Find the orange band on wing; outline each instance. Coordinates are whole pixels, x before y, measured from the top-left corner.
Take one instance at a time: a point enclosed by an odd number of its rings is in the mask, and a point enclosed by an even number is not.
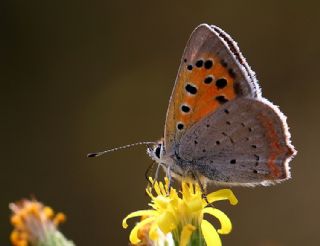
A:
[[[286,175],[276,163],[277,158],[282,155],[286,154],[288,150],[288,148],[283,148],[280,144],[280,140],[275,130],[275,128],[271,120],[270,120],[266,117],[260,114],[259,119],[264,128],[267,130],[266,135],[270,144],[269,145],[270,151],[270,155],[267,161],[267,164],[271,172],[271,178],[285,178],[285,174]]]

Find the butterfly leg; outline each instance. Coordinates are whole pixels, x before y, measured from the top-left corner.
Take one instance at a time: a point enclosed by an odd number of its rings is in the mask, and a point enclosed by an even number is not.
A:
[[[161,164],[157,163],[158,165],[156,169],[155,175],[154,176],[152,184],[149,179],[149,183],[151,183],[151,188],[153,191],[155,183],[158,179],[159,175],[159,171],[161,166]]]
[[[150,186],[152,191],[154,188],[155,182],[157,181],[159,176],[159,172],[161,165],[160,163],[157,163],[153,161],[148,167],[145,173],[145,178],[146,178],[148,182],[148,186]],[[157,164],[158,164],[153,178],[153,182],[150,181],[150,179],[151,173],[156,163]]]
[[[169,192],[170,192],[172,185],[173,185],[173,181],[171,173],[171,168],[169,165],[166,170],[166,175],[169,181],[168,193]]]
[[[191,174],[194,180],[196,181],[200,188],[202,193],[202,198],[206,201],[209,206],[214,207],[212,204],[212,203],[209,202],[207,198],[207,192],[205,187],[202,183],[197,173],[193,171],[191,171]]]
[[[148,184],[153,185],[151,181],[149,179],[151,173],[154,167],[155,163],[154,160],[148,167],[145,172],[145,177],[148,182]]]
[[[145,173],[145,178],[146,178],[148,182],[148,186],[150,186],[152,191],[154,188],[155,182],[158,180],[160,168],[163,165],[160,163],[152,162],[151,165],[149,165]],[[171,169],[168,167],[166,170],[166,176],[168,177],[169,181],[169,187],[168,191],[170,191],[171,186],[172,188],[173,181],[171,173]],[[157,164],[158,164],[153,178],[153,182],[151,182],[149,178],[150,178],[151,174],[152,171],[156,163]]]

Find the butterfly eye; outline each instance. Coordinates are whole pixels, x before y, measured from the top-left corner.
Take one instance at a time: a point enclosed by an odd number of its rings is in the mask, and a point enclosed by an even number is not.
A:
[[[162,146],[158,145],[155,150],[154,152],[156,156],[156,157],[160,159],[160,153],[161,147]]]

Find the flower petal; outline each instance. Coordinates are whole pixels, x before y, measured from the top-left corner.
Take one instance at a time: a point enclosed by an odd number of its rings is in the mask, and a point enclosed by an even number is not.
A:
[[[185,203],[187,206],[189,210],[189,212],[193,213],[194,212],[201,212],[202,208],[203,208],[202,204],[202,200],[201,196],[197,197],[194,197],[194,198],[187,201],[185,201]]]
[[[132,230],[130,233],[129,239],[132,244],[136,244],[140,242],[141,241],[138,237],[138,234],[139,230],[149,223],[153,222],[155,219],[154,217],[150,217],[146,219],[145,219],[138,223],[136,225]]]
[[[157,223],[161,231],[165,234],[169,233],[170,232],[175,229],[177,225],[175,217],[171,212],[165,211],[158,216],[157,217]]]
[[[158,230],[159,232],[158,228],[159,230],[157,223],[153,223],[151,226],[149,233],[149,238],[154,241],[158,239],[159,237]]]
[[[222,246],[221,240],[219,235],[211,223],[210,224],[207,220],[203,220],[201,224],[202,233],[203,235],[207,246]]]
[[[188,224],[184,226],[181,232],[180,239],[180,241],[179,246],[187,246],[190,240],[192,234],[196,229],[196,227],[190,224]]]
[[[186,182],[182,182],[182,189],[183,199],[188,200],[189,200],[191,196],[191,192],[193,192],[189,189],[191,189],[189,185],[192,185]]]
[[[235,205],[239,202],[238,201],[233,192],[229,189],[222,189],[215,192],[213,192],[207,195],[207,200],[210,202],[208,203],[212,203],[216,201],[225,200],[229,200],[230,202],[230,204]]]
[[[218,233],[223,234],[228,234],[231,232],[232,228],[232,224],[230,220],[227,215],[223,212],[221,210],[210,207],[207,207],[203,209],[203,212],[211,215],[215,217],[219,220],[221,225],[221,229],[218,230]]]
[[[128,227],[127,220],[134,217],[147,216],[153,216],[158,214],[158,212],[154,210],[138,210],[140,211],[136,211],[131,213],[124,218],[122,222],[122,226],[123,228],[127,228]]]

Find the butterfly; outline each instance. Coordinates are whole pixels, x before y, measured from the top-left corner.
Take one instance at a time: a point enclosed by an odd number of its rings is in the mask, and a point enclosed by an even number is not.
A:
[[[192,32],[183,54],[180,66],[168,107],[165,124],[164,137],[158,143],[148,147],[147,151],[151,158],[164,167],[168,175],[180,179],[187,178],[205,183],[212,182],[221,184],[251,186],[275,184],[290,178],[289,162],[296,153],[291,142],[285,115],[275,105],[263,97],[254,73],[249,66],[240,51],[236,43],[225,31],[214,25],[201,24]]]

